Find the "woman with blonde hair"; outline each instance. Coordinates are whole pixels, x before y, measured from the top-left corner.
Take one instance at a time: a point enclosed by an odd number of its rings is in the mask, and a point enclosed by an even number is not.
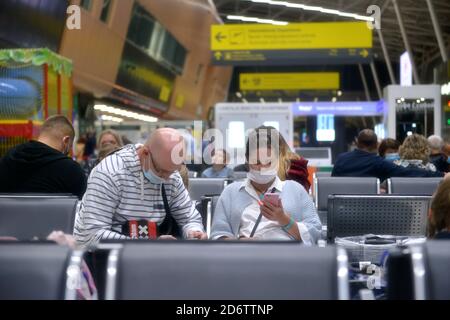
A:
[[[430,150],[429,145],[427,140],[424,136],[417,134],[412,134],[406,138],[402,144],[399,149],[400,160],[395,161],[394,163],[400,166],[407,168],[417,168],[435,172],[437,171],[435,166],[429,162]]]
[[[279,161],[278,176],[281,181],[290,180],[296,181],[304,187],[308,193],[310,188],[310,183],[308,179],[309,174],[307,169],[308,161],[299,155],[291,151],[289,146],[284,139],[280,133],[280,152]]]

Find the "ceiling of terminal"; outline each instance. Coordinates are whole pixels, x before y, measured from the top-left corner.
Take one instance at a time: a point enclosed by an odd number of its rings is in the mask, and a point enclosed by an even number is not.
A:
[[[430,64],[441,58],[438,44],[426,0],[397,0],[409,42],[412,50],[419,74],[426,72]],[[253,17],[291,22],[355,21],[355,19],[316,11],[271,4],[249,0],[213,0],[222,19],[226,23],[238,23],[226,19],[227,15]],[[392,0],[295,0],[287,0],[286,2],[311,6],[315,6],[368,16],[367,8],[372,5],[377,5],[381,11],[381,33],[384,39],[390,59],[394,62],[398,62],[401,54],[405,52],[405,48],[395,10]],[[432,0],[434,8],[442,33],[446,51],[450,51],[450,1],[446,0]],[[375,57],[383,58],[383,53],[378,34],[374,31],[374,45]]]

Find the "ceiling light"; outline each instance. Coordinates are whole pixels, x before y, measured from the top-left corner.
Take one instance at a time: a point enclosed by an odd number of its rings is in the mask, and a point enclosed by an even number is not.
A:
[[[141,114],[134,112],[129,111],[122,109],[109,106],[105,105],[94,105],[94,110],[105,112],[133,119],[148,122],[157,122],[158,120],[157,118],[143,114]]]
[[[116,117],[106,115],[102,115],[101,118],[104,121],[111,121],[115,122],[120,123],[124,121],[124,119]]]
[[[253,22],[265,24],[279,25],[284,26],[284,25],[288,25],[288,22],[282,21],[273,20],[269,19],[262,19],[254,17],[239,16],[233,15],[228,15],[227,18],[229,20],[236,20],[248,22]]]
[[[293,3],[286,1],[259,0],[246,0],[251,2],[278,6],[284,6],[290,8],[294,8],[304,10],[321,12],[322,13],[335,15],[352,18],[358,20],[373,22],[375,20],[373,17],[356,14],[333,9],[324,8],[319,6],[313,6],[295,3]]]

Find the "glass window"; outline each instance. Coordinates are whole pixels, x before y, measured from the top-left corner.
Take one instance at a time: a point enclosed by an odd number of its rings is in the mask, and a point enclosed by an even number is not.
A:
[[[92,6],[92,0],[81,0],[80,6],[84,9],[88,11],[90,11]]]
[[[182,73],[184,66],[187,52],[185,48],[149,13],[141,6],[139,4],[135,3],[128,31],[127,38],[130,42],[144,50],[148,55],[169,69],[176,73]]]
[[[100,19],[104,22],[108,22],[109,17],[112,5],[112,1],[114,0],[103,0],[103,4]]]

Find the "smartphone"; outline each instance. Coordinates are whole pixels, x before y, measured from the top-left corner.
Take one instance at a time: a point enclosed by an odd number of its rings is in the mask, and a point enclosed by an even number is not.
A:
[[[275,193],[266,193],[264,196],[263,201],[271,204],[278,207],[279,205],[279,198],[280,200],[279,194]]]

